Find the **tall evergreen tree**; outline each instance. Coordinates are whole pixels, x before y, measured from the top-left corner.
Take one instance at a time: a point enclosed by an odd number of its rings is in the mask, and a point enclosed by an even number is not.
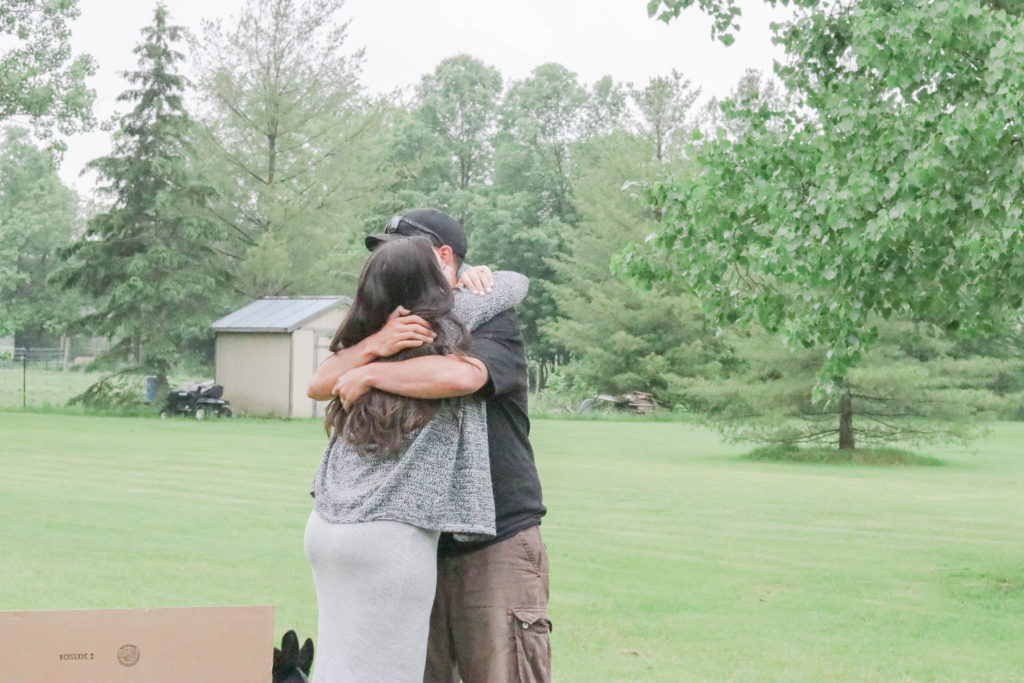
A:
[[[614,393],[638,390],[652,392],[665,403],[680,404],[686,400],[677,390],[682,377],[715,375],[722,350],[700,314],[696,300],[668,284],[641,289],[611,268],[613,257],[629,243],[639,241],[658,228],[655,214],[636,200],[636,187],[665,169],[665,163],[653,158],[654,141],[622,131],[594,138],[581,147],[577,156],[580,172],[573,190],[583,216],[578,226],[566,236],[565,255],[549,261],[558,281],[541,283],[558,305],[558,318],[546,324],[543,331],[559,347],[571,352],[571,360],[560,372],[569,390],[581,397],[595,392]]]
[[[666,403],[685,404],[687,398],[678,391],[684,377],[718,375],[725,352],[699,312],[696,300],[671,285],[640,289],[610,267],[615,255],[630,243],[639,242],[658,228],[658,214],[636,200],[637,188],[664,173],[684,171],[686,165],[679,142],[692,130],[688,114],[697,94],[679,71],[650,79],[644,88],[613,88],[607,78],[596,85],[588,108],[597,107],[607,113],[595,120],[616,122],[607,133],[594,135],[574,150],[577,168],[572,189],[582,220],[565,235],[565,254],[549,261],[557,277],[541,286],[552,295],[558,307],[558,318],[546,324],[543,331],[556,345],[571,352],[571,360],[561,373],[569,390],[583,394],[596,392],[617,393],[632,390],[651,391]]]
[[[88,329],[113,340],[106,356],[113,361],[128,361],[132,368],[163,375],[196,342],[210,336],[209,323],[223,310],[217,303],[222,297],[222,269],[210,246],[214,241],[213,226],[201,217],[200,210],[210,192],[194,175],[192,152],[187,141],[194,125],[183,106],[182,95],[187,80],[176,71],[182,56],[173,46],[182,38],[182,28],[168,23],[167,9],[158,4],[151,24],[142,30],[142,40],[134,51],[139,57],[139,69],[125,74],[130,86],[117,100],[133,104],[132,110],[116,119],[114,152],[89,163],[102,179],[101,191],[113,199],[110,208],[89,220],[86,236],[69,250],[69,262],[59,274],[60,281],[97,297],[97,309],[79,322]]]

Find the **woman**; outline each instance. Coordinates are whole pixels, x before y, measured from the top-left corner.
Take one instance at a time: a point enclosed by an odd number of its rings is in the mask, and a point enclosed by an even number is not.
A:
[[[494,512],[490,478],[484,403],[472,396],[439,400],[410,399],[373,390],[345,410],[336,398],[329,407],[325,423],[331,437],[313,482],[314,510],[307,525],[305,543],[317,591],[319,622],[314,679],[317,683],[340,681],[422,681],[436,575],[436,549],[440,531],[471,535],[494,535]],[[529,283],[517,273],[495,272],[494,293],[483,298],[450,288],[428,238],[409,238],[384,244],[371,254],[364,268],[354,301],[331,346],[332,352],[356,344],[382,327],[391,312],[401,305],[428,322],[436,335],[433,343],[405,353],[463,354],[466,332],[522,300]]]

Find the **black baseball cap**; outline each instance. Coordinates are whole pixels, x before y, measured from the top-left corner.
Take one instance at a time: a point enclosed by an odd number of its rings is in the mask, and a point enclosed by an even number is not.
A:
[[[468,245],[464,229],[459,221],[439,210],[427,208],[416,208],[397,214],[388,221],[383,232],[367,236],[364,243],[371,252],[383,242],[424,235],[429,236],[437,248],[446,245],[452,248],[453,253],[461,259],[465,259]]]

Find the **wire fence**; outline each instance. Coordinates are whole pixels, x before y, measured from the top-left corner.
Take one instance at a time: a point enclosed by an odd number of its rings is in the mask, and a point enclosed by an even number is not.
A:
[[[58,406],[66,404],[69,399],[79,394],[99,378],[96,374],[83,372],[81,367],[67,362],[60,348],[26,348],[16,347],[0,352],[0,409]]]

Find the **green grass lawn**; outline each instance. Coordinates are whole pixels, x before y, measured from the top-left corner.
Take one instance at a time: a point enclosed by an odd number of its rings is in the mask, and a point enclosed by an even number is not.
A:
[[[44,369],[31,364],[25,371],[19,366],[10,366],[0,367],[0,409],[20,409],[23,405],[35,408],[50,406],[62,406],[72,397],[80,393],[103,376],[98,373],[87,373],[80,370],[65,372],[55,369]]]
[[[826,680],[1022,680],[1024,666],[1024,424],[1001,425],[972,448],[929,449],[945,463],[937,467],[892,468],[766,463],[738,459],[743,450],[697,427],[670,422],[537,420],[533,438],[550,513],[542,527],[551,557],[555,671],[557,681]],[[0,610],[240,604],[274,604],[278,634],[294,627],[302,637],[315,634],[315,599],[301,540],[311,503],[306,490],[325,440],[317,422],[237,420],[204,422],[0,412]]]
[[[49,409],[64,410],[69,399],[82,393],[93,384],[101,380],[108,373],[102,372],[87,372],[79,368],[65,372],[59,369],[59,363],[53,362],[46,366],[31,363],[25,371],[20,365],[5,364],[0,367],[0,410],[20,409],[24,406],[33,409]],[[185,381],[200,381],[202,376],[172,375],[169,379],[172,387],[182,386]],[[140,377],[134,379],[138,385],[138,396],[140,407],[144,396],[144,382]],[[157,399],[161,405],[165,397],[161,395]]]

